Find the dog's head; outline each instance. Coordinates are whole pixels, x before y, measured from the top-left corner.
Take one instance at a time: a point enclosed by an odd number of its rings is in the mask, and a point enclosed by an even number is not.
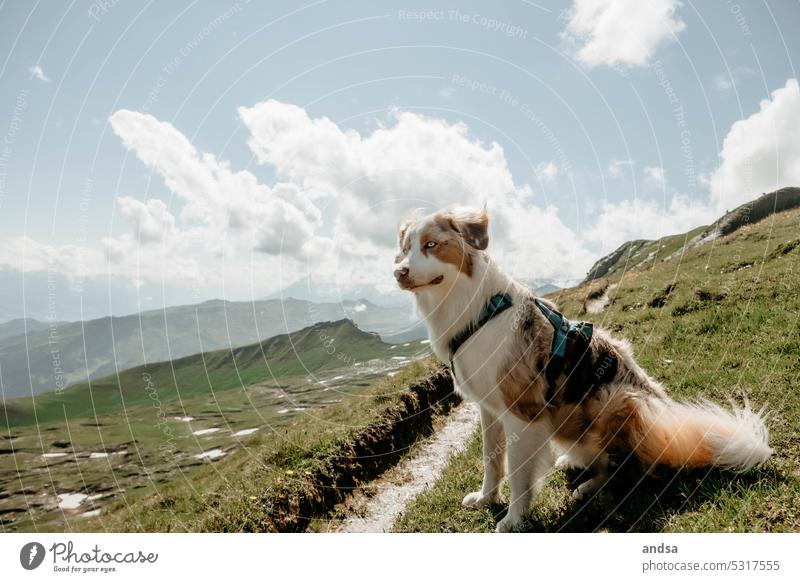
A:
[[[401,289],[416,291],[429,290],[443,283],[452,284],[459,277],[472,277],[475,264],[479,254],[488,247],[488,214],[485,208],[477,211],[442,210],[428,216],[411,218],[401,223],[398,234],[399,252],[395,259],[394,275]]]

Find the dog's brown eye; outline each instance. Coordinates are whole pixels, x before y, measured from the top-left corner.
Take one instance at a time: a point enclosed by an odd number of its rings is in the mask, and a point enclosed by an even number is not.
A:
[[[425,243],[424,248],[429,249],[434,248],[438,243],[434,241],[429,241]]]

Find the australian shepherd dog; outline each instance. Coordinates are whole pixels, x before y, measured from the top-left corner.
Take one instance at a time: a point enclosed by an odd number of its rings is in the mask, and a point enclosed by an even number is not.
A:
[[[743,472],[764,462],[772,452],[762,415],[746,405],[729,410],[708,401],[677,402],[635,362],[629,343],[598,328],[584,344],[569,337],[562,364],[555,374],[546,374],[556,330],[540,305],[556,310],[553,302],[538,300],[530,288],[504,274],[487,254],[489,217],[486,210],[443,210],[427,216],[413,216],[399,226],[399,248],[393,272],[400,288],[411,291],[427,326],[431,345],[437,357],[451,367],[456,390],[479,405],[483,442],[484,475],[481,489],[464,496],[463,506],[479,507],[502,502],[500,488],[507,471],[511,496],[507,514],[497,525],[497,532],[508,532],[520,526],[534,495],[554,468],[583,467],[591,477],[575,489],[572,497],[580,499],[598,490],[609,478],[609,458],[620,454],[637,459],[645,471],[662,464],[676,469],[711,466]],[[486,321],[480,321],[491,298],[503,293],[510,306]],[[468,338],[453,351],[453,338],[467,330]]]

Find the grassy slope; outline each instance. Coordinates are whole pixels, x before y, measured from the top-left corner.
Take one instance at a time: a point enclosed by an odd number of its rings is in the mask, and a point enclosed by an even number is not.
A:
[[[161,403],[184,400],[266,381],[339,367],[353,361],[385,357],[388,347],[376,335],[357,329],[348,319],[337,322],[317,324],[290,334],[277,336],[249,346],[203,353],[171,361],[154,363],[125,370],[119,374],[72,386],[61,392],[5,401],[5,412],[0,402],[0,429],[46,423],[71,419],[90,418],[153,402],[153,393]],[[395,352],[399,356],[403,346]]]
[[[343,461],[343,451],[355,450],[371,432],[383,430],[394,410],[416,400],[408,386],[422,378],[437,372],[438,366],[429,359],[411,364],[396,375],[378,382],[345,403],[328,407],[313,415],[303,416],[291,425],[250,438],[235,454],[197,470],[189,479],[176,478],[156,489],[154,494],[138,499],[122,499],[105,509],[100,517],[73,523],[71,527],[80,531],[271,531],[282,513],[303,495],[326,495],[319,482],[338,470],[343,462],[357,463],[355,471],[375,460],[363,456]],[[393,456],[402,454],[403,450],[394,448],[393,441],[382,444],[390,447]],[[412,430],[406,437],[412,439],[425,435]]]
[[[149,362],[174,360],[199,353],[253,344],[262,339],[299,330],[319,321],[338,320],[347,317],[357,322],[360,328],[394,333],[405,327],[398,315],[402,308],[348,300],[335,303],[315,303],[289,298],[250,302],[208,301],[202,303],[142,312],[134,315],[52,324],[28,320],[28,336],[19,336],[24,332],[22,319],[0,325],[0,368],[2,372],[2,389],[7,399],[55,390],[60,384],[71,385],[102,377]],[[422,339],[417,333],[411,339]],[[53,371],[57,366],[58,379]]]
[[[800,531],[800,375],[800,210],[794,210],[767,218],[720,239],[694,248],[643,271],[612,273],[608,279],[595,281],[555,295],[563,311],[572,318],[587,317],[580,313],[587,294],[615,282],[611,305],[591,320],[632,341],[638,362],[652,375],[664,383],[676,399],[702,395],[720,402],[746,394],[756,406],[766,405],[769,411],[770,442],[776,453],[765,467],[739,476],[715,470],[702,470],[682,473],[660,473],[654,478],[642,480],[624,469],[606,489],[587,503],[575,504],[569,499],[569,481],[580,477],[575,473],[556,473],[537,498],[525,529],[531,531]],[[470,511],[459,506],[464,493],[481,488],[480,436],[476,434],[468,449],[452,461],[436,485],[413,501],[396,525],[396,531],[492,531],[503,508]],[[677,237],[671,236],[664,246],[673,246]]]
[[[11,428],[0,427],[0,531],[62,530],[71,527],[63,519],[76,520],[80,513],[118,501],[127,504],[176,480],[190,480],[205,462],[195,455],[218,449],[228,456],[240,450],[242,443],[254,437],[235,437],[236,431],[258,429],[260,435],[280,435],[299,418],[315,416],[328,406],[341,406],[345,410],[361,398],[370,398],[377,378],[426,350],[424,344],[389,345],[353,326],[348,320],[321,324],[248,347],[219,351],[122,372],[119,386],[115,378],[88,386],[68,388],[62,395],[39,396],[36,400],[39,424],[33,424],[30,398],[6,402]],[[105,497],[62,515],[55,507],[57,493],[82,492]],[[193,431],[211,428],[217,432],[197,436]],[[61,452],[62,457],[42,458],[44,453]],[[96,452],[112,452],[108,457],[90,458]],[[148,390],[144,372],[151,375],[152,390]],[[5,413],[0,407],[0,425],[6,425]],[[191,416],[192,423],[179,420]]]

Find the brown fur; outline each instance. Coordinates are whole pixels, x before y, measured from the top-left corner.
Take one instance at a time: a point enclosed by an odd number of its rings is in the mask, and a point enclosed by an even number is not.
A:
[[[436,257],[440,261],[452,264],[467,276],[471,277],[473,269],[473,258],[471,254],[467,249],[460,236],[453,236],[452,232],[444,231],[438,223],[436,227],[432,227],[421,233],[420,242],[424,254]],[[433,240],[439,244],[429,250],[425,248],[426,243]]]
[[[485,209],[477,213],[457,214],[448,211],[438,213],[434,220],[434,224],[420,234],[420,249],[423,254],[436,257],[440,261],[452,264],[468,277],[472,276],[475,257],[472,249],[483,250],[488,246],[488,214]],[[401,224],[398,231],[398,240],[401,251],[406,252],[410,246],[411,242],[407,237],[408,228],[414,223],[412,219]],[[431,240],[438,244],[429,250],[424,246]],[[402,253],[395,256],[395,263],[402,261]]]
[[[497,380],[497,384],[509,409],[523,420],[530,421],[544,416],[553,424],[555,440],[568,445],[575,443],[600,455],[617,450],[629,451],[636,447],[637,441],[650,440],[642,438],[638,401],[648,398],[661,398],[662,394],[634,364],[625,344],[611,339],[601,330],[597,330],[586,352],[570,349],[576,347],[568,343],[566,366],[558,378],[552,398],[547,401],[548,385],[545,369],[553,337],[553,327],[535,304],[531,295],[520,308],[515,337],[510,349],[508,360]],[[604,378],[596,373],[612,368],[602,367],[611,358],[614,362],[613,372]]]

